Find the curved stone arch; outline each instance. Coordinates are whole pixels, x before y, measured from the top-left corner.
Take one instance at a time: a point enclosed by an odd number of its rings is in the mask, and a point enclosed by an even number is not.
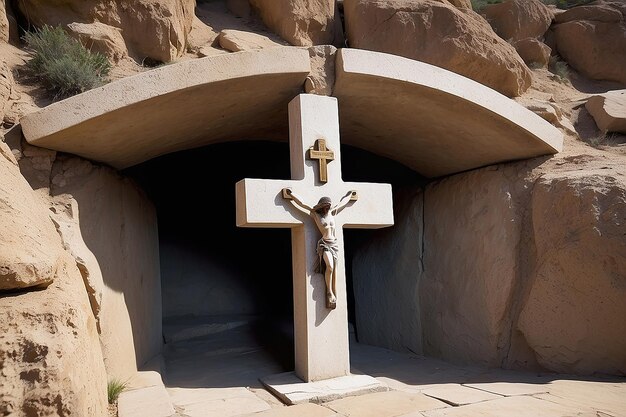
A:
[[[30,144],[78,155],[122,169],[164,154],[220,142],[247,139],[288,139],[287,105],[292,98],[303,91],[305,80],[312,70],[307,49],[291,47],[280,48],[221,55],[174,64],[126,78],[51,105],[22,119],[23,134]],[[538,116],[493,90],[457,74],[423,63],[392,55],[351,49],[337,51],[334,95],[339,99],[342,136],[344,142],[396,160],[427,177],[437,177],[495,163],[559,152],[562,145],[562,133]]]

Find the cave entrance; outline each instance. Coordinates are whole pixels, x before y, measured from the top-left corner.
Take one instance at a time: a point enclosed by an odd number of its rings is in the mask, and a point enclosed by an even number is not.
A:
[[[161,270],[164,347],[167,381],[177,386],[199,387],[238,386],[255,383],[259,376],[294,370],[291,241],[289,229],[252,229],[236,227],[235,183],[244,178],[290,179],[288,143],[259,141],[244,141],[218,144],[162,156],[126,170],[125,174],[135,179],[147,193],[157,209]],[[342,145],[343,180],[349,181],[390,182],[395,189],[420,186],[421,177],[398,163],[356,148]],[[377,230],[344,231],[349,320],[351,329],[356,329],[355,299],[353,288],[352,259],[361,246],[375,238]],[[269,269],[268,257],[280,260],[275,268]]]

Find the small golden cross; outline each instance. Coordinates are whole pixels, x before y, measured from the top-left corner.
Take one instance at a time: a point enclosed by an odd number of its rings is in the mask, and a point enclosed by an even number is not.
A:
[[[327,175],[327,163],[334,160],[334,152],[331,150],[326,148],[326,143],[325,139],[319,139],[315,141],[315,146],[309,148],[309,159],[314,159],[318,160],[319,164],[319,181],[325,184],[328,180]]]

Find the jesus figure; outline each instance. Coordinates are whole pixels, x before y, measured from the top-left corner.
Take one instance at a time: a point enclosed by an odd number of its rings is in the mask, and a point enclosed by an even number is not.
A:
[[[342,210],[352,201],[356,201],[358,198],[356,191],[350,191],[343,197],[337,205],[333,207],[330,197],[322,197],[317,204],[313,207],[308,206],[297,197],[293,193],[290,188],[284,188],[282,192],[283,197],[289,200],[312,217],[322,236],[319,240],[317,246],[318,261],[317,262],[316,272],[323,274],[325,278],[326,286],[326,307],[330,309],[336,308],[336,271],[339,247],[336,236],[335,220],[335,216]]]

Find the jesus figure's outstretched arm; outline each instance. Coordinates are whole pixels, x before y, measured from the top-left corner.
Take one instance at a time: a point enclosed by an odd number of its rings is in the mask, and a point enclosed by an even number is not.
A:
[[[291,189],[287,188],[283,188],[282,190],[282,194],[283,198],[290,200],[297,207],[307,211],[307,214],[313,210],[312,207],[309,206],[302,202],[299,198],[294,195]]]
[[[358,199],[358,195],[356,191],[352,190],[354,191],[349,191],[340,201],[336,206],[331,209],[331,212],[335,215],[342,211],[351,201],[355,201]]]

